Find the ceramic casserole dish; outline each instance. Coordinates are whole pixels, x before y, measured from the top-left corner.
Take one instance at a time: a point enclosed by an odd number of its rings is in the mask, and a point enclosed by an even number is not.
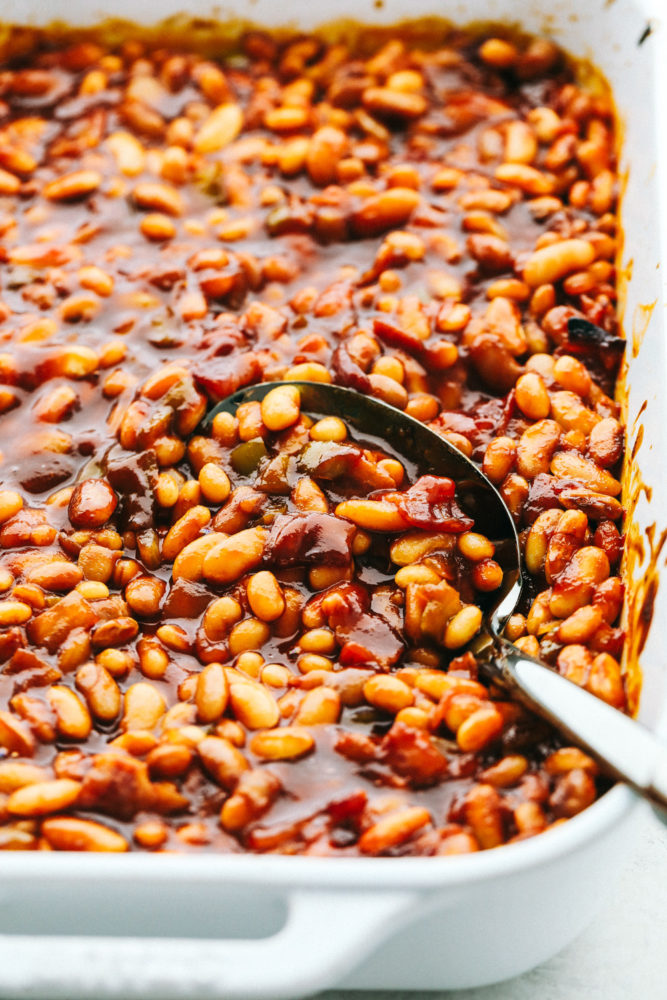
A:
[[[86,855],[38,852],[0,853],[0,996],[51,1000],[195,997],[199,1000],[289,999],[333,987],[376,989],[450,989],[483,985],[517,975],[557,953],[591,921],[629,853],[639,806],[633,793],[618,784],[572,820],[547,834],[486,852],[453,858],[368,858],[327,859],[274,856]],[[312,4],[299,0],[277,6],[269,0],[256,0],[249,13],[254,22],[265,27],[288,25],[306,31],[340,17],[385,24],[436,13],[456,24],[505,22],[552,38],[570,54],[591,60],[610,81],[617,106],[621,137],[623,255],[622,320],[628,342],[627,407],[628,448],[633,464],[626,483],[636,555],[629,565],[628,628],[652,611],[652,623],[640,654],[643,684],[639,719],[667,740],[662,623],[667,612],[665,589],[647,589],[648,570],[661,569],[660,539],[667,522],[663,469],[667,468],[665,381],[666,374],[664,262],[667,248],[666,182],[667,35],[659,0],[595,0],[587,4],[565,0],[555,7],[530,0],[444,0],[393,0]],[[108,15],[151,24],[182,9],[179,0],[145,4],[139,12],[128,0],[91,5],[81,0],[71,0],[64,15],[72,25],[99,23]],[[64,14],[54,3],[6,0],[1,17],[8,23],[48,24]],[[222,18],[248,15],[245,5],[231,0],[219,6],[195,0],[187,14]]]

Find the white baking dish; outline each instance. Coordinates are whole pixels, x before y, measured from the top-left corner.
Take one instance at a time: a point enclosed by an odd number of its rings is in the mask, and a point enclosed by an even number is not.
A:
[[[524,842],[477,855],[446,858],[320,860],[296,857],[137,855],[121,856],[13,853],[0,856],[0,996],[30,998],[226,998],[294,998],[328,987],[439,989],[480,985],[518,974],[562,949],[593,917],[628,854],[637,808],[636,798],[619,785],[589,809],[558,829]],[[656,523],[656,539],[667,522],[663,469],[667,469],[663,260],[667,261],[667,223],[664,210],[667,152],[664,109],[667,105],[667,45],[662,0],[563,0],[556,5],[527,0],[386,0],[380,8],[371,0],[298,0],[278,5],[273,0],[231,1],[220,6],[190,0],[188,14],[247,17],[262,25],[290,24],[305,30],[340,16],[385,23],[436,13],[458,23],[505,20],[536,33],[547,33],[573,54],[593,59],[613,85],[624,136],[622,161],[629,175],[623,205],[624,265],[631,260],[624,316],[627,336],[632,337],[634,317],[651,316],[636,357],[630,358],[628,420],[630,447],[638,434],[637,414],[645,431],[636,458],[642,483],[654,489],[650,505],[644,492],[634,514],[639,535]],[[46,23],[63,16],[71,23],[94,23],[111,14],[151,23],[181,10],[183,0],[163,0],[138,7],[129,0],[70,0],[66,10],[46,0],[4,0],[3,21]],[[666,738],[663,619],[667,613],[667,590],[657,593],[652,627],[642,655],[644,682],[639,718]],[[631,590],[640,588],[644,565],[637,566]],[[640,46],[648,24],[652,31]],[[658,302],[652,312],[640,308]]]

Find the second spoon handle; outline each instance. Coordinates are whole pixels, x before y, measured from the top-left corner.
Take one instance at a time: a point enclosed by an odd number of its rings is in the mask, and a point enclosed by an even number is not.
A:
[[[505,640],[498,639],[501,656],[500,670],[506,684],[513,689],[525,704],[591,754],[614,776],[627,783],[650,802],[659,818],[667,825],[667,748],[645,727],[524,653]]]

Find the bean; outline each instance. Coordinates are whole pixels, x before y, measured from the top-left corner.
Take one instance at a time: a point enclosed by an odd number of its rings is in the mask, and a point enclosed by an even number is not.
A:
[[[592,605],[586,605],[576,610],[560,624],[556,634],[557,640],[563,644],[584,643],[590,641],[602,622],[602,614],[600,610]]]
[[[18,600],[5,600],[0,602],[0,627],[5,628],[25,623],[32,617],[32,609],[30,605]]]
[[[165,823],[160,820],[151,820],[140,824],[135,829],[133,835],[134,840],[140,845],[148,849],[159,848],[168,840],[168,829]]]
[[[334,634],[326,628],[316,628],[303,633],[299,640],[299,647],[305,652],[324,654],[330,654],[334,652],[337,644]]]
[[[207,153],[216,152],[227,146],[236,139],[241,130],[243,121],[243,113],[239,105],[233,102],[229,102],[218,105],[203,122],[194,138],[194,147],[197,153]]]
[[[12,759],[0,761],[0,793],[4,795],[10,794],[20,788],[47,780],[50,776],[48,770],[43,767]]]
[[[279,688],[283,688],[287,687],[292,676],[291,672],[284,666],[278,663],[270,663],[265,665],[261,668],[260,675],[262,683],[270,687]]]
[[[563,388],[585,398],[589,395],[592,385],[592,380],[585,366],[577,359],[569,355],[563,355],[556,360],[554,367],[554,377]]]
[[[357,211],[353,213],[352,224],[356,234],[361,237],[366,237],[378,235],[387,230],[399,227],[406,223],[419,204],[421,199],[418,193],[409,188],[395,187],[368,197]]]
[[[22,757],[31,757],[35,749],[35,740],[29,728],[8,711],[0,710],[0,744],[10,752]]]
[[[591,428],[588,448],[590,455],[597,465],[607,468],[612,467],[618,463],[622,455],[624,433],[617,420],[608,416]]]
[[[599,769],[594,760],[578,748],[572,747],[562,747],[553,752],[545,759],[544,766],[549,775],[558,775],[566,773],[574,769],[583,769],[593,776],[597,775]]]
[[[272,729],[257,733],[250,739],[250,749],[255,755],[267,760],[289,760],[299,758],[309,753],[314,749],[315,743],[313,736],[307,729],[295,726]]]
[[[248,823],[262,815],[271,805],[279,793],[281,788],[280,781],[270,772],[266,770],[253,769],[243,773],[240,778],[234,794],[224,803],[221,810],[220,819],[221,824],[226,830],[233,831],[241,829]]]
[[[231,413],[219,412],[213,419],[211,430],[213,438],[225,447],[231,448],[235,446],[238,440],[238,421]]]
[[[526,429],[521,436],[517,449],[517,470],[519,474],[527,479],[533,479],[538,475],[548,473],[551,459],[559,443],[561,430],[555,420],[543,419]]]
[[[553,394],[551,402],[554,419],[567,431],[579,431],[586,435],[591,434],[600,418],[591,410],[582,403],[580,397],[571,391],[560,391]]]
[[[84,529],[99,528],[109,520],[117,506],[118,500],[114,491],[105,479],[87,479],[76,485],[69,502],[68,512],[71,523],[76,527]]]
[[[531,574],[536,575],[542,571],[545,564],[550,537],[557,527],[562,513],[554,508],[540,513],[529,531],[525,544],[524,557],[526,567]]]
[[[62,175],[44,185],[41,193],[48,199],[54,201],[64,201],[77,200],[91,194],[101,186],[103,178],[96,170],[82,170]]]
[[[106,142],[112,152],[119,170],[127,176],[134,176],[140,174],[144,168],[145,159],[144,148],[132,133],[118,130],[107,137]]]
[[[518,406],[527,417],[532,420],[540,420],[549,416],[551,406],[549,395],[539,374],[528,372],[519,377],[515,386],[516,400]]]
[[[464,831],[458,831],[444,836],[435,853],[440,856],[447,856],[471,853],[475,852],[479,850],[479,846],[473,835]]]
[[[219,543],[204,556],[202,568],[204,578],[219,584],[230,583],[256,567],[262,559],[266,538],[266,530],[258,527],[243,530]]]
[[[251,576],[246,585],[246,593],[252,613],[264,622],[272,622],[281,617],[285,609],[285,602],[281,588],[273,573],[269,571],[262,571]]]
[[[588,690],[615,708],[622,710],[626,708],[626,697],[620,664],[609,654],[604,652],[597,655],[593,660],[586,684]]]
[[[214,722],[222,716],[226,708],[229,696],[229,686],[222,665],[217,662],[211,662],[198,675],[195,693],[195,702],[199,719],[205,723]]]
[[[96,648],[103,648],[123,645],[135,638],[139,630],[138,623],[131,617],[123,616],[123,617],[99,623],[92,628],[91,635],[91,641]]]
[[[346,152],[348,145],[348,139],[346,135],[341,129],[325,124],[314,132],[309,144],[306,159],[306,168],[313,183],[322,186],[332,183],[335,179],[337,165]]]
[[[528,195],[535,196],[548,195],[554,192],[554,182],[552,177],[536,168],[521,162],[505,162],[495,169],[496,179],[515,186]],[[526,277],[524,269],[524,280],[531,284]]]
[[[285,380],[303,381],[313,381],[317,382],[330,383],[332,379],[331,375],[325,366],[316,362],[305,362],[290,367],[285,374]]]
[[[339,417],[325,417],[316,422],[309,430],[309,435],[312,440],[319,441],[332,441],[341,442],[346,440],[348,432],[345,424]]]
[[[70,851],[124,852],[129,850],[129,845],[125,837],[113,830],[99,823],[74,817],[54,817],[43,821],[41,828],[42,834],[52,849]]]
[[[280,386],[269,391],[260,403],[261,418],[264,424],[270,431],[275,432],[281,431],[291,426],[297,422],[300,416],[300,395],[297,387],[285,386]]]
[[[180,217],[183,213],[183,203],[182,198],[178,191],[172,185],[155,182],[141,182],[134,187],[132,195],[137,206],[144,209],[149,209],[169,216]]]
[[[207,507],[196,505],[187,510],[170,528],[164,540],[162,547],[162,558],[172,562],[184,548],[198,537],[201,531],[209,522],[212,517]]]
[[[468,605],[456,614],[448,623],[445,630],[444,643],[447,649],[457,649],[469,642],[480,629],[482,620],[482,610],[474,605]]]
[[[18,789],[11,794],[6,804],[7,810],[14,815],[30,817],[38,817],[65,809],[73,805],[78,798],[81,787],[81,782],[68,779],[58,779],[37,783]]]
[[[308,120],[308,112],[306,108],[302,107],[291,107],[280,107],[266,112],[264,116],[264,124],[269,130],[280,132],[289,132],[301,128],[307,124]]]
[[[249,618],[233,626],[229,634],[228,641],[230,652],[234,655],[250,650],[258,650],[267,642],[270,636],[270,629],[266,623],[256,618]]]
[[[456,732],[467,719],[479,710],[488,708],[490,704],[485,698],[469,692],[452,689],[444,694],[438,706],[437,715],[433,720],[433,724],[441,719],[452,732]]]
[[[394,532],[403,530],[408,527],[408,523],[399,508],[388,501],[378,500],[361,500],[348,500],[338,504],[335,510],[336,516],[348,519],[362,528],[373,531],[389,531]]]
[[[593,600],[593,605],[600,610],[603,620],[613,626],[621,611],[623,601],[624,585],[619,577],[610,577],[598,585],[595,589]]]
[[[207,462],[201,469],[198,476],[199,483],[204,497],[208,502],[216,504],[223,504],[227,499],[231,491],[231,486],[229,478],[224,470],[213,462]]]
[[[146,761],[150,774],[162,778],[175,778],[182,777],[190,766],[194,758],[194,750],[189,746],[179,742],[177,743],[165,743],[150,750],[146,757]]]
[[[169,664],[169,658],[166,652],[160,643],[151,637],[143,637],[137,644],[137,649],[139,656],[139,667],[142,673],[147,677],[151,679],[161,679],[165,674]],[[114,672],[109,668],[112,673]]]
[[[121,694],[118,685],[110,673],[99,663],[89,662],[78,670],[76,676],[76,685],[83,693],[86,699],[89,710],[95,718],[110,722],[118,716],[121,706]]]
[[[481,783],[474,786],[466,796],[464,807],[465,818],[472,830],[478,843],[483,850],[498,846],[504,842],[505,836],[500,808],[500,798],[496,789],[490,785]]]
[[[480,776],[483,782],[497,788],[504,788],[516,785],[528,770],[528,759],[522,755],[515,754],[504,756],[495,764],[486,768]]]
[[[558,578],[569,562],[575,551],[581,547],[586,539],[588,528],[588,522],[586,517],[581,511],[571,510],[560,515],[549,538],[544,568],[547,581],[551,583]]]
[[[578,239],[566,239],[537,250],[533,253],[524,266],[522,276],[524,281],[532,288],[555,282],[574,272],[586,267],[595,260],[595,251],[592,245],[587,241]]]
[[[558,778],[555,788],[548,802],[557,817],[571,817],[580,812],[594,801],[596,793],[594,781],[586,771],[575,768]]]
[[[440,551],[449,552],[454,548],[454,540],[451,535],[440,532],[413,532],[406,533],[390,546],[391,561],[400,566],[407,566],[419,561],[431,553]]]
[[[539,594],[534,600],[529,611],[526,621],[526,627],[528,632],[533,636],[549,631],[553,624],[554,616],[550,609],[550,603],[552,592],[550,589]]]
[[[232,681],[230,685],[230,704],[237,719],[249,729],[265,729],[273,727],[278,723],[280,715],[275,699],[271,693],[260,684],[249,681]]]
[[[550,468],[557,477],[578,479],[587,483],[596,492],[615,497],[621,492],[621,483],[604,469],[600,469],[596,464],[572,452],[557,452],[551,461]]]
[[[413,706],[410,706],[399,710],[395,717],[395,722],[406,725],[411,728],[425,731],[429,731],[430,721],[429,712],[424,709]]]
[[[166,703],[160,692],[151,684],[143,682],[137,682],[129,687],[125,692],[123,713],[120,725],[122,732],[126,733],[135,730],[152,730],[157,724],[166,711]]]
[[[384,114],[411,119],[420,117],[427,109],[427,101],[421,94],[406,92],[387,86],[388,87],[369,87],[364,91],[363,100],[364,106],[370,111],[380,115]]]
[[[178,553],[173,561],[172,576],[175,581],[181,578],[195,582],[201,580],[203,576],[203,565],[206,555],[218,544],[229,536],[222,532],[210,532],[186,544]]]
[[[83,574],[79,566],[66,561],[56,561],[28,571],[27,577],[28,581],[46,590],[63,591],[67,592],[72,589],[82,580]]]
[[[23,499],[19,494],[14,491],[8,490],[2,490],[0,493],[0,525],[14,517],[23,507]]]
[[[513,265],[513,255],[508,242],[499,236],[491,234],[480,234],[468,237],[466,243],[469,253],[478,263],[483,270],[490,273],[499,273],[510,269]]]
[[[462,555],[467,559],[476,562],[491,558],[494,554],[495,550],[495,546],[484,535],[470,531],[459,535],[457,539],[457,546]]]
[[[503,581],[503,571],[500,565],[494,560],[488,559],[478,562],[474,567],[472,573],[472,582],[476,590],[484,592],[489,592],[498,589],[501,585]]]
[[[301,673],[309,673],[315,671],[329,671],[333,670],[333,662],[324,656],[312,653],[308,653],[299,657],[297,661],[297,667]]]
[[[536,137],[530,125],[520,120],[516,120],[508,123],[505,134],[505,161],[509,163],[516,163],[531,164],[536,157],[538,148]]]
[[[125,676],[130,670],[134,664],[134,660],[129,652],[109,648],[101,651],[96,658],[96,662],[103,666],[112,676],[117,677]]]
[[[322,686],[306,693],[298,708],[295,718],[295,723],[302,726],[309,726],[321,724],[335,724],[339,719],[342,708],[340,695],[333,689]]]
[[[595,587],[609,576],[609,563],[604,551],[593,546],[585,546],[574,553],[568,565],[555,583],[549,603],[552,614],[559,618],[566,618],[579,608],[590,603]]]
[[[176,652],[189,652],[191,648],[191,643],[187,633],[184,629],[177,625],[171,624],[159,626],[156,632],[157,638],[168,648]]]
[[[411,584],[436,584],[440,582],[441,578],[437,571],[429,566],[422,564],[413,564],[404,567],[397,571],[395,577],[395,581],[398,586],[404,589]]]
[[[497,69],[505,70],[510,68],[516,64],[519,54],[515,45],[503,39],[497,38],[489,38],[480,46],[479,53],[480,58],[486,63]]]
[[[504,721],[502,715],[496,708],[492,707],[480,707],[465,719],[458,728],[456,732],[456,740],[461,750],[465,752],[479,752],[499,736],[502,731]]]
[[[120,558],[120,554],[104,546],[92,542],[82,547],[78,557],[78,564],[86,580],[107,583],[111,578],[116,564]],[[136,563],[137,572],[140,568]]]
[[[503,482],[514,466],[516,460],[517,448],[516,442],[508,437],[499,437],[493,439],[486,448],[482,466],[482,470],[494,484],[498,485]]]
[[[59,734],[69,739],[78,740],[86,740],[92,729],[92,720],[87,707],[73,691],[66,687],[59,685],[54,685],[49,688],[47,695],[48,700],[56,716],[56,726]]]
[[[363,690],[364,696],[368,702],[376,707],[395,715],[399,711],[412,705],[414,701],[414,695],[409,686],[394,676],[388,675],[375,675],[366,682]]]
[[[162,212],[152,212],[147,214],[140,220],[139,227],[142,234],[149,240],[156,242],[163,242],[172,239],[176,236],[177,232],[176,226],[170,217]]]
[[[224,639],[233,625],[242,618],[242,606],[233,598],[228,595],[211,602],[204,615],[203,622],[204,631],[209,639],[215,643]]]
[[[138,617],[154,617],[159,611],[161,602],[166,590],[166,585],[164,581],[156,577],[140,576],[133,579],[125,589],[125,598],[129,606]]]
[[[90,581],[86,580],[77,584],[75,589],[84,598],[89,601],[101,600],[109,597],[109,589],[107,585],[98,581]]]
[[[487,694],[486,688],[481,684],[468,678],[451,676],[439,671],[428,671],[424,670],[418,672],[415,682],[417,689],[426,694],[435,701],[439,701],[442,696],[451,692],[472,694],[483,699]]]
[[[228,740],[214,736],[207,736],[197,745],[197,751],[206,770],[216,782],[224,788],[231,790],[236,786],[243,773],[250,768],[247,760],[237,747]]]
[[[430,813],[426,808],[414,806],[402,809],[381,818],[363,833],[358,843],[359,850],[364,854],[380,854],[408,840],[419,830],[431,822]]]

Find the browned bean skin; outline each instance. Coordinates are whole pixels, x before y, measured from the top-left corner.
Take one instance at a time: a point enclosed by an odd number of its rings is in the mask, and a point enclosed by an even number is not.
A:
[[[447,34],[432,24],[426,39],[420,28],[380,29],[362,44],[252,31],[239,40],[240,58],[206,58],[174,37],[54,37],[36,32],[9,38],[22,60],[3,63],[0,126],[0,225],[8,277],[0,290],[0,669],[8,694],[0,703],[1,849],[238,851],[351,855],[471,853],[535,834],[585,808],[599,793],[591,762],[537,728],[524,711],[484,685],[466,648],[483,618],[479,602],[502,584],[501,556],[475,525],[450,533],[441,524],[445,507],[414,487],[410,463],[367,442],[361,450],[345,420],[302,413],[295,380],[338,383],[374,395],[433,427],[482,466],[507,502],[521,536],[532,601],[516,609],[507,635],[529,654],[550,656],[560,672],[619,710],[632,709],[637,685],[621,670],[623,503],[619,488],[625,435],[613,397],[614,359],[606,350],[569,342],[568,318],[588,318],[614,343],[617,169],[612,104],[601,80],[589,91],[573,65],[546,40]],[[209,435],[200,424],[213,402],[259,381],[286,381],[263,398],[216,417]]]
[[[74,490],[70,499],[68,511],[70,520],[73,526],[79,528],[99,528],[109,520],[117,505],[117,497],[108,483],[104,480],[88,479],[77,485]]]

